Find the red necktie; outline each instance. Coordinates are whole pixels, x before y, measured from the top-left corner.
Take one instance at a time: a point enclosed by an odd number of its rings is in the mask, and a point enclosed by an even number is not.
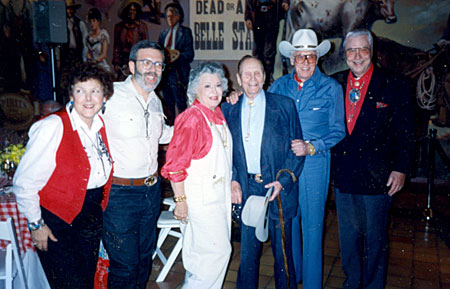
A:
[[[169,36],[166,47],[170,49],[172,45],[172,44],[173,28],[171,28],[169,35]]]

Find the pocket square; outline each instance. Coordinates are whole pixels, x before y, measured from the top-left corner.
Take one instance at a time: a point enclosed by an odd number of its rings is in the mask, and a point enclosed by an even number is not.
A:
[[[381,102],[376,102],[376,107],[377,109],[381,108],[385,108],[388,107],[388,104]]]
[[[314,111],[320,110],[320,107],[314,107],[313,110]]]

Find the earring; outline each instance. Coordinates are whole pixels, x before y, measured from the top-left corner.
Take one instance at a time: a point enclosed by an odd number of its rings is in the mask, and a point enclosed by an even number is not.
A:
[[[101,111],[103,115],[104,114],[106,109],[106,105],[105,107],[106,102],[104,101],[102,105]]]
[[[69,112],[71,113],[73,109],[74,106],[74,102],[72,101],[70,101],[69,108]]]

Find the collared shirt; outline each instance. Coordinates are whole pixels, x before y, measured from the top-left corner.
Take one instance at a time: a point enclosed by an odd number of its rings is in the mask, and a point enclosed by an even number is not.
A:
[[[242,104],[241,118],[242,136],[244,144],[248,173],[255,174],[261,173],[260,162],[262,137],[264,125],[266,102],[264,90],[261,91],[253,100],[253,105],[250,105],[250,101],[244,94],[244,98]]]
[[[309,79],[305,81],[301,91],[298,91],[298,83],[295,79],[295,70],[291,73],[277,79],[267,91],[287,96],[294,100],[299,116],[304,140],[310,141],[315,146],[317,156],[323,153],[329,154],[329,150],[345,137],[345,111],[342,87],[337,81],[322,73],[317,66],[315,71]]]
[[[150,92],[146,103],[144,97],[138,93],[132,81],[131,74],[125,81],[114,83],[114,94],[107,102],[104,117],[108,139],[115,167],[114,172],[114,176],[124,178],[142,178],[153,174],[157,171],[158,165],[158,154],[159,144],[166,144],[171,140],[173,133],[173,127],[165,125],[163,110],[161,102],[154,92]],[[143,110],[148,108],[149,114],[147,125]]]
[[[171,47],[168,47],[170,49],[175,49],[176,41],[176,37],[179,26],[179,23],[176,23],[173,28],[170,28],[169,26],[169,32],[166,36],[164,43],[164,46],[167,47],[168,41],[172,30],[172,42]]]
[[[13,185],[13,190],[16,196],[19,209],[30,222],[38,221],[41,217],[38,192],[46,185],[56,167],[56,153],[60,145],[64,130],[63,124],[61,118],[55,115],[51,115],[32,125],[29,132],[29,141],[27,145],[26,151],[21,160],[14,176]],[[88,157],[91,169],[87,189],[91,189],[103,186],[108,180],[112,166],[107,154],[98,155],[97,150],[98,145],[97,136],[103,124],[97,114],[94,118],[90,129],[80,118],[75,108],[70,113],[67,104],[66,109],[69,114],[72,127],[78,132],[79,137]]]
[[[201,159],[205,157],[210,152],[213,140],[210,124],[205,121],[204,114],[209,121],[221,126],[225,125],[226,122],[219,105],[214,110],[212,110],[203,105],[196,99],[191,106],[176,118],[175,123],[174,136],[170,143],[169,148],[166,154],[166,162],[161,170],[161,175],[173,182],[183,182],[188,176],[186,169],[190,167],[191,161]],[[226,142],[231,143],[232,139],[222,139]],[[221,131],[222,136],[225,134]]]

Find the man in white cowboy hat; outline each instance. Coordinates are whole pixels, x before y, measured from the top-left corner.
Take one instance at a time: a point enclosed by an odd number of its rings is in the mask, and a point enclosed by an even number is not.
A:
[[[275,288],[280,289],[287,289],[287,280],[282,248],[282,234],[280,217],[275,198],[280,194],[283,210],[287,260],[289,271],[289,280],[290,288],[296,288],[291,245],[291,228],[292,218],[296,215],[298,203],[298,189],[296,181],[301,172],[305,157],[296,156],[291,149],[290,140],[302,138],[301,129],[295,106],[291,99],[272,93],[263,90],[266,75],[261,61],[255,57],[245,56],[239,61],[237,79],[244,92],[235,106],[227,103],[222,106],[223,113],[226,119],[232,135],[233,143],[233,165],[232,202],[236,204],[246,204],[251,196],[264,196],[268,188],[272,187],[273,191],[270,200],[267,225],[269,229],[274,260]],[[265,240],[268,236],[262,237],[257,230],[249,223],[241,224],[241,261],[238,274],[237,283],[237,289],[258,289],[259,265],[263,243],[259,240]],[[287,173],[281,174],[277,181],[277,174],[282,169],[288,169],[293,173],[294,177]]]
[[[333,79],[323,74],[317,66],[318,59],[326,54],[330,48],[330,43],[327,39],[319,44],[315,32],[309,29],[301,29],[295,32],[291,43],[283,40],[279,45],[280,53],[289,59],[294,68],[293,72],[276,80],[268,90],[272,92],[287,96],[294,100],[302,126],[303,139],[292,140],[292,149],[297,156],[306,156],[304,167],[299,179],[299,207],[292,225],[293,251],[297,282],[303,281],[303,288],[322,288],[322,239],[325,203],[327,198],[330,172],[330,149],[340,141],[345,135],[343,94],[341,86]]]

